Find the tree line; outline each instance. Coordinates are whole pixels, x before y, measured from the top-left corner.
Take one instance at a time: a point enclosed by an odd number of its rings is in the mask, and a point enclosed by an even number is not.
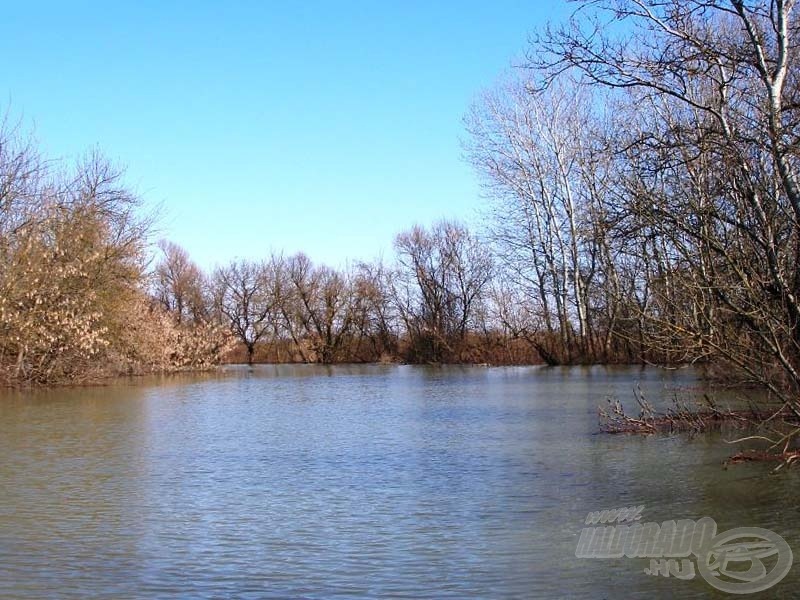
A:
[[[462,223],[441,221],[428,228],[417,226],[396,236],[396,260],[390,264],[381,261],[356,263],[342,270],[315,264],[303,253],[287,256],[277,252],[262,260],[233,260],[204,275],[179,246],[170,243],[162,244],[163,257],[155,270],[154,294],[161,308],[181,322],[213,322],[225,326],[239,346],[231,357],[242,362],[306,362],[319,363],[397,361],[420,363],[463,362],[529,362],[535,360],[535,352],[501,334],[491,324],[488,309],[494,264],[488,247]]]
[[[396,237],[396,262],[357,263],[342,270],[314,263],[305,255],[274,254],[261,260],[233,260],[205,273],[181,247],[166,240],[152,245],[155,216],[146,211],[140,199],[123,184],[123,173],[96,152],[70,166],[42,157],[32,139],[6,123],[0,129],[0,381],[6,385],[92,382],[108,376],[207,368],[225,361],[311,362],[320,363],[389,361],[432,362],[532,362],[536,353],[498,334],[489,323],[487,307],[494,265],[488,247],[462,224],[445,220],[429,228],[415,227]]]
[[[795,3],[783,1],[579,0],[572,20],[543,30],[530,43],[526,63],[482,95],[465,116],[465,154],[480,176],[486,198],[484,215],[475,231],[455,220],[413,227],[397,235],[391,260],[355,263],[341,270],[314,263],[306,256],[275,253],[260,260],[234,260],[204,273],[181,247],[164,241],[157,261],[148,263],[148,219],[139,216],[136,198],[119,185],[119,174],[94,155],[70,173],[55,172],[16,136],[6,134],[0,145],[0,365],[6,381],[80,377],[102,364],[132,370],[198,367],[224,360],[327,363],[373,361],[507,363],[704,363],[741,382],[763,385],[795,411],[800,378],[800,235],[800,188],[797,179],[800,124]]]
[[[532,38],[525,67],[482,97],[467,117],[467,153],[481,175],[496,212],[489,229],[514,311],[502,317],[513,330],[539,334],[542,355],[569,362],[579,357],[603,361],[620,354],[658,363],[707,362],[738,382],[761,385],[783,401],[793,420],[800,419],[800,262],[800,183],[800,101],[796,5],[793,0],[580,0],[570,21],[546,28]]]

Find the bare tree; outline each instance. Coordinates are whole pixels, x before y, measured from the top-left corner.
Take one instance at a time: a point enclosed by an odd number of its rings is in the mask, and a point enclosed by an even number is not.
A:
[[[543,86],[568,69],[589,82],[619,92],[619,98],[638,107],[624,134],[616,140],[626,198],[620,226],[639,235],[638,259],[655,266],[648,278],[648,300],[642,308],[651,341],[669,347],[684,346],[686,358],[718,357],[787,400],[790,407],[800,416],[796,393],[800,388],[800,277],[796,258],[800,255],[800,191],[798,187],[798,142],[800,134],[800,104],[796,58],[798,25],[794,1],[621,0],[579,3],[579,12],[569,25],[548,30],[535,45],[530,60]],[[620,36],[606,24],[620,23],[628,34]]]
[[[252,365],[255,352],[256,344],[269,334],[273,326],[273,318],[276,307],[275,298],[269,292],[267,281],[267,269],[265,263],[239,260],[217,269],[213,276],[213,284],[215,308],[229,326],[232,333],[246,346],[248,363]]]
[[[164,256],[156,266],[154,273],[155,296],[164,309],[173,315],[178,324],[190,321],[197,323],[205,322],[208,318],[208,310],[204,292],[206,286],[203,274],[199,268],[191,259],[185,249],[169,241],[163,240],[158,244]]]
[[[365,355],[374,361],[397,354],[399,336],[397,318],[391,304],[390,273],[381,260],[373,263],[358,263],[350,275],[353,303],[353,315],[354,327],[358,336],[352,355],[359,358],[362,354],[361,347],[364,342],[370,346],[370,351]]]
[[[471,161],[483,178],[485,188],[495,202],[489,228],[495,251],[506,271],[506,279],[523,292],[528,320],[524,327],[525,335],[549,363],[565,362],[596,355],[590,300],[600,284],[603,238],[597,231],[602,225],[604,191],[607,159],[595,143],[597,120],[592,111],[594,99],[587,89],[568,82],[560,82],[543,91],[534,90],[527,79],[513,79],[475,104],[465,121],[470,138],[466,145]]]
[[[412,360],[438,362],[455,359],[470,327],[476,325],[475,320],[492,272],[492,263],[488,251],[463,225],[442,220],[429,231],[418,226],[397,236],[395,243],[398,259],[398,276],[393,284],[393,298],[409,337]]]
[[[288,260],[288,279],[292,290],[287,298],[291,303],[283,308],[287,324],[294,341],[301,349],[304,359],[326,364],[342,359],[353,332],[354,320],[352,289],[347,276],[325,266],[314,266],[306,255],[298,254]],[[304,346],[308,348],[309,352],[302,350]]]

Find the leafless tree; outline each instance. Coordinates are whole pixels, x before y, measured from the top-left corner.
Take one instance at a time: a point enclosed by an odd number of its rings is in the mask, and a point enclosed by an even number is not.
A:
[[[234,260],[227,265],[219,268],[214,272],[213,279],[214,301],[216,309],[229,326],[233,334],[246,346],[248,363],[252,365],[257,343],[271,332],[273,325],[273,317],[277,308],[274,296],[269,293],[267,274],[267,267],[264,263],[245,260]]]
[[[567,71],[579,74],[584,80],[613,91],[637,109],[624,134],[616,140],[626,198],[620,226],[637,233],[639,258],[652,266],[647,303],[642,307],[651,343],[683,347],[687,358],[717,357],[784,398],[799,415],[796,392],[800,389],[800,268],[798,153],[800,114],[797,60],[798,23],[794,1],[606,0],[580,3],[576,16],[568,25],[548,30],[535,43],[530,65],[543,86]],[[625,28],[620,36],[613,23]]]
[[[522,292],[528,323],[515,325],[533,343],[548,362],[556,363],[596,356],[590,300],[602,283],[603,236],[596,231],[602,226],[602,199],[605,191],[608,157],[596,146],[597,119],[593,113],[594,98],[586,88],[569,82],[560,82],[543,91],[532,89],[530,80],[518,78],[487,94],[474,107],[465,121],[470,137],[466,145],[471,161],[482,176],[485,188],[494,201],[489,228],[495,251],[505,269],[505,279]]]
[[[342,359],[347,344],[353,331],[354,319],[352,290],[347,276],[326,266],[315,266],[305,254],[299,254],[288,259],[288,278],[292,291],[286,298],[292,303],[284,308],[288,327],[296,344],[309,347],[310,352],[304,352],[306,359],[313,357],[315,361],[327,364]]]
[[[207,285],[203,274],[199,268],[191,259],[185,249],[169,241],[163,240],[158,244],[163,255],[156,267],[154,273],[154,295],[166,311],[173,315],[178,324],[191,321],[201,323],[208,320],[209,314],[204,292]]]
[[[398,275],[393,283],[393,295],[397,309],[409,336],[411,358],[416,361],[439,362],[456,359],[459,348],[470,328],[476,325],[475,320],[492,272],[492,262],[489,252],[462,224],[442,220],[429,230],[417,226],[397,236],[395,246],[398,256]]]
[[[362,355],[362,344],[366,344],[371,348],[365,355],[374,360],[397,355],[399,334],[396,312],[392,310],[390,282],[391,273],[381,260],[373,263],[358,263],[349,275],[352,288],[354,326],[358,337],[352,353],[356,358]]]

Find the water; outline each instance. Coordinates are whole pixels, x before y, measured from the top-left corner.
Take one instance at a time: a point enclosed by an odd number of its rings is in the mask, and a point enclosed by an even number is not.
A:
[[[799,470],[775,478],[764,465],[720,466],[733,450],[714,436],[641,437],[597,435],[597,408],[610,393],[628,401],[637,381],[652,400],[662,401],[679,388],[698,385],[691,371],[590,368],[476,368],[263,366],[254,369],[232,368],[218,374],[125,383],[103,388],[0,393],[0,598],[330,598],[334,597],[459,598],[725,598],[699,577],[690,581],[644,575],[648,561],[577,559],[574,551],[587,512],[644,503],[644,521],[714,517],[721,530],[752,525],[776,531],[800,553]],[[794,597],[800,578],[797,568],[761,597]]]

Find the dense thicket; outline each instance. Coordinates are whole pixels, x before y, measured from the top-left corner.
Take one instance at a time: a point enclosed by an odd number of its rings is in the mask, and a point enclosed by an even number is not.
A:
[[[91,155],[68,171],[59,170],[39,156],[34,145],[7,126],[0,131],[0,383],[73,383],[93,380],[107,375],[204,367],[216,363],[225,349],[227,333],[209,321],[198,321],[184,326],[173,309],[156,306],[149,294],[150,276],[146,267],[149,221],[142,214],[137,198],[120,185],[121,175],[99,156]]]

